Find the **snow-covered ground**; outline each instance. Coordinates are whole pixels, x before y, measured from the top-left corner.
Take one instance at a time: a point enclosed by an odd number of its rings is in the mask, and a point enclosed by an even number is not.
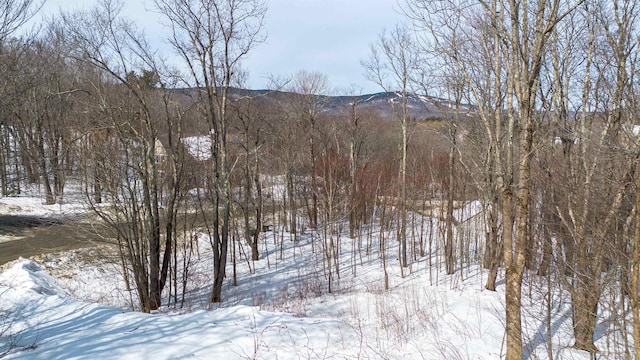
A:
[[[37,187],[23,189],[24,194],[15,196],[0,197],[0,214],[5,215],[24,215],[44,217],[52,217],[77,216],[88,212],[84,199],[83,190],[77,185],[67,185],[65,189],[65,197],[61,203],[50,205],[46,205],[44,199],[44,190]]]
[[[190,282],[184,306],[170,304],[154,314],[144,314],[128,310],[133,304],[131,292],[126,290],[117,260],[109,261],[109,248],[94,248],[38,257],[36,262],[24,259],[16,262],[0,274],[0,356],[9,359],[330,359],[499,359],[504,356],[504,297],[502,281],[495,293],[483,290],[486,274],[472,259],[452,276],[446,276],[437,256],[418,258],[402,272],[397,260],[398,246],[391,234],[372,230],[359,239],[340,238],[339,276],[333,269],[332,292],[328,292],[328,271],[325,265],[322,235],[308,232],[295,243],[284,229],[276,227],[275,231],[262,234],[261,260],[252,263],[239,251],[236,269],[237,285],[232,285],[233,269],[230,261],[223,303],[211,309],[206,301],[211,281],[211,259],[208,240],[201,235],[190,272]],[[527,359],[546,359],[550,352],[555,359],[589,359],[589,355],[572,349],[571,314],[566,294],[554,289],[548,294],[547,280],[528,275],[524,289],[524,342]],[[602,358],[622,358],[620,340],[606,318],[599,327],[598,340]],[[479,232],[478,204],[471,204],[456,213],[459,235]],[[390,289],[385,291],[383,265],[379,251],[381,239],[385,239]],[[428,224],[433,233],[440,234],[438,220],[420,218],[410,224]],[[26,210],[30,205],[20,201],[14,205]],[[353,252],[357,246],[369,247],[369,251]],[[434,239],[434,250],[440,240],[438,234]]]

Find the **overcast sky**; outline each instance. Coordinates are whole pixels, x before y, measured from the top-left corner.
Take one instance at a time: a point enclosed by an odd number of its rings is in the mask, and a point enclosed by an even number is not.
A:
[[[368,57],[370,45],[374,42],[383,29],[392,27],[403,18],[396,12],[398,0],[268,0],[268,11],[266,21],[267,40],[252,51],[245,63],[245,68],[249,73],[248,87],[255,89],[267,88],[269,84],[268,78],[270,74],[285,77],[300,70],[317,71],[327,75],[330,87],[341,93],[352,85],[366,93],[378,92],[382,90],[364,78],[360,62]],[[158,15],[144,10],[152,5],[151,0],[126,0],[125,15],[146,29],[147,34],[157,46],[162,46],[160,39],[164,36]],[[95,0],[48,0],[43,9],[43,14],[54,14],[60,8],[89,7]]]

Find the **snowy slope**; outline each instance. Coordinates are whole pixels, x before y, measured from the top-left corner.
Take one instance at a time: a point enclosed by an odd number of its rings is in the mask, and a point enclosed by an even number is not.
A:
[[[419,258],[402,273],[397,260],[398,246],[391,234],[372,230],[360,239],[372,247],[365,257],[352,252],[358,240],[341,237],[340,276],[333,275],[333,293],[328,293],[327,269],[323,266],[322,235],[308,232],[295,243],[285,230],[276,228],[274,232],[263,233],[261,261],[250,262],[240,253],[236,269],[238,284],[233,286],[231,264],[223,293],[225,300],[218,308],[208,309],[206,300],[211,282],[211,261],[207,238],[200,240],[197,260],[191,270],[191,281],[185,308],[164,307],[159,313],[149,315],[124,310],[131,305],[130,294],[124,290],[118,267],[104,260],[99,263],[84,260],[80,253],[99,250],[82,250],[39,258],[55,277],[31,260],[18,261],[0,275],[0,356],[9,359],[406,359],[499,359],[504,356],[504,295],[502,282],[494,293],[482,289],[487,274],[473,261],[451,276],[446,276],[437,256]],[[525,281],[523,318],[527,359],[547,359],[550,351],[555,359],[589,359],[589,355],[572,349],[571,315],[567,295],[553,288],[550,295],[547,291],[547,280],[528,275]],[[597,345],[602,349],[601,358],[623,358],[620,338],[607,314],[600,317]],[[478,204],[472,204],[455,213],[460,222],[457,232],[479,232]],[[386,238],[390,289],[385,291],[379,249],[381,238]],[[437,221],[433,221],[432,233],[439,234]]]
[[[36,264],[23,259],[0,276],[0,292],[2,296],[2,311],[16,310],[5,323],[10,323],[10,331],[15,337],[3,336],[0,342],[0,349],[6,351],[8,346],[13,347],[6,358],[13,359],[144,359],[209,358],[216,355],[226,359],[261,358],[296,359],[300,357],[323,358],[330,353],[336,356],[350,356],[355,354],[349,344],[354,342],[357,334],[336,320],[319,318],[299,318],[289,314],[259,311],[256,307],[239,306],[172,316],[135,313],[102,305],[85,303],[68,298],[51,277]]]

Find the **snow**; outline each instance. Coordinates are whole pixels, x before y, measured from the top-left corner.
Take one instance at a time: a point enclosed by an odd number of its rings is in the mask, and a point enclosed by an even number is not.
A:
[[[0,277],[3,287],[3,307],[10,303],[22,305],[20,312],[25,315],[12,323],[12,330],[21,333],[15,345],[18,351],[10,353],[7,358],[22,359],[78,359],[87,358],[110,359],[139,359],[209,358],[214,354],[225,354],[223,358],[244,358],[256,355],[280,359],[293,358],[299,353],[321,352],[328,346],[335,348],[341,347],[339,336],[331,338],[331,334],[338,334],[342,327],[336,320],[297,318],[289,314],[263,312],[254,307],[238,306],[210,311],[196,311],[188,314],[171,316],[160,316],[136,313],[102,305],[79,302],[65,297],[56,286],[45,287],[48,276],[33,262],[22,260]],[[18,275],[21,285],[9,278],[5,275]],[[25,346],[29,349],[20,351],[21,346]]]
[[[357,254],[352,251],[359,240],[341,236],[340,275],[333,273],[332,290],[329,294],[323,235],[308,231],[296,240],[284,228],[276,226],[274,231],[261,234],[261,260],[252,262],[239,253],[236,287],[231,282],[233,271],[229,263],[222,304],[211,308],[206,300],[211,282],[212,264],[208,239],[200,233],[190,279],[187,302],[184,307],[166,306],[151,315],[129,310],[135,303],[124,285],[117,259],[110,260],[108,247],[79,250],[17,261],[0,273],[0,356],[9,359],[211,359],[498,359],[504,356],[504,289],[501,281],[495,293],[482,289],[487,275],[475,259],[451,276],[446,275],[437,255],[441,250],[437,245],[432,254],[417,258],[408,269],[402,271],[398,263],[398,247],[392,236],[396,230],[383,233],[376,229],[365,229],[362,240],[371,250]],[[547,359],[547,280],[528,273],[524,286],[523,326],[527,359]],[[551,288],[553,302],[550,311],[552,353],[558,359],[589,359],[589,354],[572,349],[571,315],[567,293]],[[474,202],[456,209],[456,230],[459,234],[482,233],[480,203]],[[599,337],[596,343],[601,349],[603,358],[617,358],[623,355],[616,346],[608,346],[614,334],[605,314],[599,327]],[[385,290],[379,250],[381,238],[385,238],[390,288]],[[45,211],[35,202],[23,198],[13,204],[24,210]],[[435,216],[428,222],[437,244],[441,239],[441,225]],[[409,224],[424,223],[416,214]]]
[[[266,358],[295,359],[302,354],[321,357],[328,349],[337,354],[343,352],[348,355],[351,349],[346,345],[352,342],[356,334],[336,319],[302,318],[284,313],[260,311],[257,307],[237,306],[209,311],[199,310],[188,314],[167,316],[136,313],[102,305],[85,303],[67,297],[65,293],[45,271],[34,262],[22,259],[0,276],[0,291],[2,295],[1,311],[18,310],[11,322],[11,332],[18,334],[13,346],[16,351],[10,352],[7,357],[13,359],[54,359],[58,358],[71,359],[89,358],[110,359],[170,359],[190,357],[197,358],[210,358],[213,353],[225,358]],[[7,337],[0,340],[0,349],[7,346]]]
[[[72,185],[68,185],[65,190],[66,198],[60,203],[50,205],[46,205],[44,201],[44,190],[36,187],[32,188],[23,189],[23,194],[14,196],[0,197],[0,214],[7,215],[26,215],[40,217],[55,217],[78,216],[87,212],[86,206],[81,200],[82,189]]]
[[[211,136],[193,136],[191,137],[187,137],[180,139],[187,149],[187,150],[192,157],[200,161],[208,161],[211,157]]]
[[[262,184],[263,188],[263,195],[270,199],[274,201],[283,201],[286,197],[286,191],[285,180],[286,180],[284,176],[261,176],[260,180]]]

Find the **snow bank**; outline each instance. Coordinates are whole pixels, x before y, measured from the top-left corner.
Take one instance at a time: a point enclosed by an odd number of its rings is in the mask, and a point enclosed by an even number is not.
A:
[[[66,296],[66,292],[62,288],[57,285],[56,280],[49,275],[42,267],[33,261],[27,260],[21,258],[5,271],[0,274],[0,288],[5,290],[3,293],[11,292],[17,296],[31,296],[35,295],[54,296]]]
[[[236,306],[208,311],[199,311],[183,315],[142,314],[97,304],[87,304],[67,297],[50,276],[36,263],[22,259],[0,275],[0,310],[11,316],[2,318],[7,326],[0,326],[0,357],[11,359],[178,359],[186,358],[205,359],[213,358],[230,359],[258,358],[263,359],[336,358],[350,358],[357,355],[349,344],[357,343],[356,333],[336,320],[319,318],[299,318],[290,314],[261,311],[254,307]]]

